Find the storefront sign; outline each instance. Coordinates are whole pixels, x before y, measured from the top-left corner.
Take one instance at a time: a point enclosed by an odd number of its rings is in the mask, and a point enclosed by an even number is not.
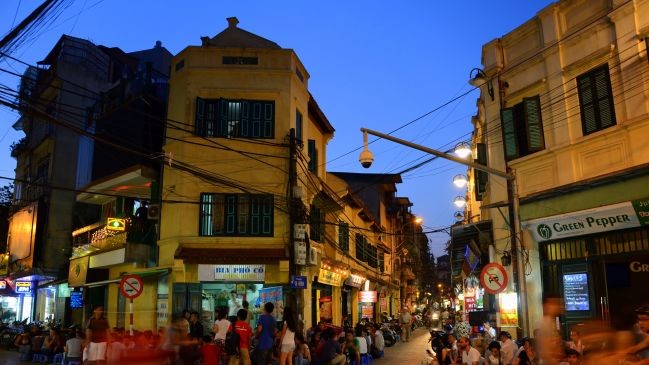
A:
[[[364,318],[373,319],[374,315],[374,305],[372,304],[362,304],[361,307],[361,318]]]
[[[125,231],[125,228],[126,222],[124,218],[107,218],[107,224],[105,228],[108,230],[115,231]]]
[[[464,300],[465,308],[464,308],[466,312],[473,312],[477,310],[476,299],[475,297],[465,297]]]
[[[373,303],[377,302],[377,292],[375,291],[360,291],[359,294],[359,302],[364,303]]]
[[[246,281],[261,282],[265,281],[265,265],[214,265],[214,281]]]
[[[335,286],[342,286],[342,279],[340,274],[324,269],[321,268],[319,271],[318,280],[319,283]]]
[[[78,287],[83,286],[86,282],[87,274],[89,263],[89,256],[85,256],[75,259],[71,259],[69,264],[68,285],[70,287]]]
[[[6,281],[2,280],[0,282],[0,289],[6,289]]]
[[[529,229],[535,240],[539,242],[608,231],[624,229],[637,227],[649,224],[649,199],[631,201],[585,210],[531,220],[522,223],[525,228]]]
[[[20,281],[16,281],[16,288],[15,292],[18,293],[27,293],[31,292],[31,282]]]
[[[362,276],[354,274],[352,274],[345,280],[344,284],[350,286],[358,288],[360,288],[362,285],[366,280],[366,278]]]

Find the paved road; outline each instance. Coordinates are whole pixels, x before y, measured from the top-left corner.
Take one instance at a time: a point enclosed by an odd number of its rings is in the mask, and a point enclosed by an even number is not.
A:
[[[400,342],[391,347],[385,349],[385,357],[373,361],[371,365],[421,365],[422,360],[426,358],[425,349],[430,348],[428,343],[429,333],[424,329],[417,329],[413,334],[412,339],[408,342]],[[17,351],[10,351],[0,350],[0,365],[22,365],[33,364],[30,362],[23,362],[19,361],[19,355]]]

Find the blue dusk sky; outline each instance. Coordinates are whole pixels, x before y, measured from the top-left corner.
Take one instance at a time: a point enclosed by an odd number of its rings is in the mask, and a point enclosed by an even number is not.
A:
[[[359,151],[350,152],[362,145],[361,126],[387,133],[408,124],[393,134],[397,137],[443,151],[453,148],[459,141],[470,141],[471,120],[479,93],[468,84],[470,69],[480,67],[482,45],[513,30],[552,2],[548,0],[444,1],[425,0],[409,1],[247,1],[182,1],[66,0],[67,7],[10,55],[32,65],[44,58],[63,33],[129,52],[152,48],[158,40],[174,55],[189,45],[200,45],[200,36],[214,36],[227,27],[226,17],[236,16],[240,22],[238,26],[295,51],[310,74],[309,89],[336,130],[327,152],[328,171],[398,173],[426,158],[424,154],[404,146],[382,140],[370,145],[376,160],[371,169],[363,170],[358,162]],[[454,221],[453,198],[466,192],[451,185],[454,174],[466,173],[466,168],[453,162],[437,159],[431,163],[402,175],[403,183],[398,185],[398,196],[408,196],[414,204],[412,211],[423,218],[425,231],[449,227]],[[0,105],[0,177],[14,177],[15,161],[10,155],[9,145],[24,135],[11,127],[19,115],[12,110]],[[0,31],[4,36],[42,2],[34,0],[1,0],[0,5]],[[26,65],[0,56],[0,85],[16,89],[20,79],[5,71],[22,74]],[[449,237],[446,233],[429,234],[431,250],[436,256],[442,255]],[[0,187],[10,181],[0,179]]]

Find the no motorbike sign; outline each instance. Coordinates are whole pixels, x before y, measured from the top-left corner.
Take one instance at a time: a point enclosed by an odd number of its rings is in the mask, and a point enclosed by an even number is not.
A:
[[[129,299],[133,299],[141,295],[143,290],[143,281],[141,277],[137,275],[127,275],[121,278],[119,287],[120,291],[125,297]]]
[[[480,280],[481,284],[485,291],[489,294],[497,294],[505,290],[508,282],[507,274],[505,269],[502,265],[495,263],[488,263],[482,270],[480,276]]]

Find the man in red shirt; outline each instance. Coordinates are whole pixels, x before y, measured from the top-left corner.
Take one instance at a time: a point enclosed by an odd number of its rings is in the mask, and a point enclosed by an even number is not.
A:
[[[253,332],[249,324],[246,320],[248,313],[246,309],[240,309],[237,313],[237,320],[234,325],[234,331],[238,334],[240,339],[239,348],[239,356],[230,356],[229,365],[235,365],[239,364],[244,365],[251,365],[250,352],[250,342]]]

